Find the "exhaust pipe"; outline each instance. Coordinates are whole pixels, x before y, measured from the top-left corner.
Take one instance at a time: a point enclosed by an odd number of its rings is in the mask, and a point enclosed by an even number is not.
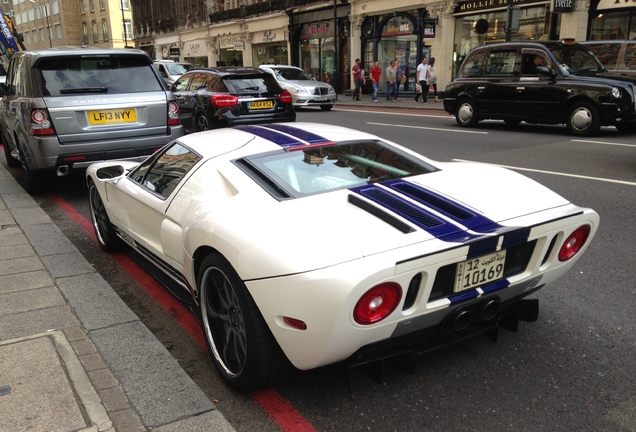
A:
[[[500,304],[498,300],[491,300],[482,307],[481,312],[481,317],[484,321],[488,321],[494,318],[497,314],[499,310]]]
[[[456,312],[452,316],[450,321],[452,328],[456,331],[460,331],[465,329],[472,321],[473,317],[473,313],[468,309],[461,309]]]
[[[62,166],[58,166],[56,173],[58,177],[66,176],[69,172],[69,166],[67,165],[60,165]]]

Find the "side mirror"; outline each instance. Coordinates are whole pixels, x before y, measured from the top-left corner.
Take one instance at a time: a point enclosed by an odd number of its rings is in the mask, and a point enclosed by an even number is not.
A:
[[[112,165],[114,166],[109,166],[101,168],[96,171],[96,177],[102,180],[112,179],[116,178],[124,174],[125,170],[123,166],[119,165]]]
[[[556,76],[556,72],[552,69],[546,66],[538,66],[536,67],[536,71],[539,75],[544,76],[546,76],[551,78],[555,78]]]

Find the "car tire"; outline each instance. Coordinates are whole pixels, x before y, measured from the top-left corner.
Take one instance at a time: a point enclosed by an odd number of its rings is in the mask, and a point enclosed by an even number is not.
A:
[[[11,168],[17,168],[21,166],[21,163],[19,159],[14,158],[11,154],[10,146],[6,143],[6,139],[3,144],[4,152],[7,165]]]
[[[248,391],[272,385],[284,378],[292,367],[275,340],[245,285],[227,260],[218,253],[211,253],[203,258],[197,280],[202,325],[206,342],[216,367],[230,387],[239,391]]]
[[[472,127],[476,126],[479,120],[478,119],[476,113],[475,105],[473,101],[469,99],[464,99],[459,102],[455,111],[455,115],[458,125],[464,127]]]
[[[509,126],[518,126],[521,122],[521,120],[513,119],[503,119],[504,123]]]
[[[322,105],[320,106],[321,110],[326,111],[328,111],[332,109],[333,107],[333,105]]]
[[[566,120],[566,124],[571,133],[580,136],[590,136],[596,134],[600,128],[600,117],[597,109],[592,103],[585,101],[574,104],[568,111]]]
[[[23,180],[24,186],[27,193],[31,195],[36,195],[41,193],[45,191],[47,186],[47,178],[53,177],[47,174],[49,173],[36,170],[32,170],[28,167],[24,153],[25,152],[21,150],[19,155],[20,159],[20,165],[22,166],[24,175]]]
[[[117,252],[125,249],[125,244],[121,238],[117,235],[116,231],[109,218],[98,190],[93,180],[89,180],[89,204],[91,220],[97,240],[101,248],[107,252]]]
[[[200,114],[196,117],[196,121],[195,126],[196,132],[199,132],[208,130],[212,129],[210,120],[206,114]]]

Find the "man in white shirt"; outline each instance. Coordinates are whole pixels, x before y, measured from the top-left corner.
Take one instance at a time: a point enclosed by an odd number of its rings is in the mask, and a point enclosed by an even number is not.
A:
[[[428,103],[427,99],[428,87],[426,84],[427,75],[428,71],[427,64],[427,58],[423,56],[421,63],[416,70],[416,80],[420,85],[421,92],[423,101],[423,103]],[[415,97],[415,101],[419,103],[419,99],[420,93],[416,92]]]

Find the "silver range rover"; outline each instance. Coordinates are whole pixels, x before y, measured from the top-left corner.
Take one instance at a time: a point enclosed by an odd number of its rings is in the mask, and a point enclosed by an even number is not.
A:
[[[11,167],[23,167],[25,174],[25,189],[32,194],[43,192],[53,175],[64,176],[74,170],[82,170],[94,162],[115,159],[141,161],[161,147],[184,134],[177,103],[154,66],[151,59],[144,51],[129,49],[98,49],[78,47],[18,52],[13,56],[7,70],[6,84],[0,84],[0,93],[3,97],[0,112],[0,126],[7,163]]]

